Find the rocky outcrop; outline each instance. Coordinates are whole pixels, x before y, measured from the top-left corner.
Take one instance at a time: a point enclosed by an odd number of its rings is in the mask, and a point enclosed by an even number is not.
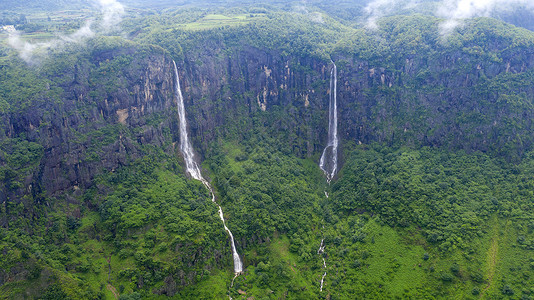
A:
[[[269,130],[276,132],[286,131],[296,133],[295,138],[289,138],[288,142],[295,153],[301,156],[310,156],[322,147],[322,136],[326,137],[326,129],[322,126],[328,106],[328,92],[329,68],[328,63],[309,57],[286,56],[277,51],[272,51],[246,46],[229,54],[221,54],[220,48],[206,48],[186,54],[185,60],[181,68],[185,102],[190,111],[190,125],[196,148],[206,150],[207,142],[214,139],[218,126],[224,132],[226,123],[264,113],[268,114],[275,109],[283,119],[275,120]],[[200,60],[202,64],[194,63]]]
[[[14,199],[21,198],[21,193],[31,191],[35,195],[45,192],[49,195],[75,187],[85,188],[91,185],[95,175],[105,170],[112,171],[144,155],[141,146],[149,144],[159,147],[172,142],[163,132],[169,127],[177,126],[177,122],[171,116],[174,106],[173,93],[174,79],[171,67],[173,62],[160,51],[140,54],[136,48],[125,48],[102,51],[94,51],[89,59],[89,63],[81,63],[66,71],[71,73],[63,77],[72,79],[62,83],[61,87],[64,91],[62,101],[46,101],[36,102],[19,113],[4,115],[5,133],[4,139],[23,137],[30,141],[43,145],[43,154],[38,167],[25,180],[25,190],[7,191],[7,198]],[[129,64],[115,74],[110,74],[120,83],[115,90],[105,87],[105,82],[99,82],[92,73],[103,63],[108,63],[125,56],[133,57]],[[156,117],[158,122],[148,122]],[[0,197],[6,198],[3,192]]]
[[[437,146],[470,151],[480,150],[499,154],[500,149],[519,155],[533,147],[531,117],[533,109],[510,98],[520,94],[523,99],[533,99],[534,89],[527,79],[534,66],[534,50],[522,46],[508,47],[501,41],[488,46],[485,54],[475,47],[460,49],[444,48],[429,54],[402,54],[386,59],[363,59],[350,50],[338,51],[331,57],[338,65],[339,134],[342,142],[367,143],[378,142],[393,145]],[[24,179],[24,189],[17,194],[4,188],[0,198],[15,199],[27,192],[52,194],[69,188],[90,186],[94,176],[103,170],[112,171],[143,155],[142,146],[149,144],[171,150],[170,144],[179,140],[177,135],[165,135],[166,128],[178,133],[174,112],[172,60],[160,50],[138,51],[134,46],[92,51],[87,63],[81,63],[68,70],[62,85],[64,96],[61,102],[45,101],[26,108],[22,113],[3,115],[5,138],[23,137],[43,146],[43,156],[37,169]],[[330,61],[311,56],[290,54],[270,49],[262,49],[244,44],[228,47],[221,42],[200,43],[184,52],[184,60],[178,63],[187,116],[194,148],[203,156],[211,143],[221,135],[233,134],[245,138],[252,126],[262,126],[298,156],[309,157],[323,150],[327,135]],[[114,75],[97,76],[101,66],[126,57]],[[508,87],[508,82],[514,75],[523,83]],[[113,77],[112,88],[105,81]]]
[[[341,140],[362,143],[378,142],[393,145],[439,146],[470,151],[483,151],[498,154],[501,148],[512,149],[512,155],[520,155],[533,147],[532,124],[529,117],[534,111],[527,106],[513,110],[513,104],[502,102],[503,97],[523,93],[522,99],[534,98],[534,91],[528,81],[518,89],[507,88],[506,82],[511,74],[518,76],[531,72],[534,66],[534,50],[521,47],[509,48],[501,41],[489,46],[485,55],[470,49],[440,48],[439,52],[417,55],[399,55],[388,60],[359,58],[357,53],[339,52],[332,57],[338,65],[338,98],[340,115],[339,128]],[[186,107],[190,110],[189,119],[195,148],[205,150],[209,141],[214,140],[217,132],[224,132],[229,122],[253,116],[263,116],[271,121],[269,130],[289,144],[294,153],[301,156],[309,156],[323,149],[327,134],[328,78],[331,62],[308,56],[285,55],[280,52],[245,46],[222,52],[222,45],[212,45],[188,52],[180,70],[184,79]],[[523,120],[516,126],[509,126],[509,118]],[[516,140],[515,135],[523,136],[521,141]]]

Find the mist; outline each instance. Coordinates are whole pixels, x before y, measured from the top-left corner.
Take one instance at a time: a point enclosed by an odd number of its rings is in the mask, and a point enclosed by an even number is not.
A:
[[[10,33],[7,41],[9,46],[18,52],[20,58],[27,63],[32,65],[39,64],[48,54],[50,50],[58,48],[70,43],[81,44],[89,38],[93,37],[98,34],[105,34],[118,29],[119,24],[122,20],[124,13],[124,6],[119,2],[115,0],[97,0],[97,4],[99,8],[100,17],[96,21],[92,18],[87,20],[82,27],[71,34],[65,34],[59,33],[56,38],[46,42],[33,43],[25,41],[21,38],[21,33],[17,31]]]
[[[365,27],[369,29],[374,30],[378,29],[377,20],[388,15],[390,15],[397,11],[404,9],[414,8],[423,1],[421,0],[374,0],[367,4],[367,5],[364,9],[364,14],[366,18]]]
[[[392,0],[374,0],[367,4],[364,10],[365,22],[365,27],[372,30],[378,29],[377,20],[383,17],[394,14],[403,9],[416,9],[422,4],[433,3],[436,7],[433,13],[434,15],[445,19],[440,25],[440,36],[447,37],[457,28],[463,24],[463,20],[478,17],[488,17],[497,15],[503,12],[511,12],[518,9],[525,9],[534,11],[534,0],[439,0],[441,1],[405,0],[400,1]]]
[[[534,10],[534,2],[531,0],[444,0],[438,8],[437,15],[446,19],[447,20],[440,24],[440,34],[445,37],[451,34],[455,29],[463,24],[461,20],[483,16],[488,17],[494,14],[505,11],[511,11],[523,7],[530,10]]]
[[[116,0],[98,0],[101,7],[101,10],[103,14],[102,20],[100,24],[100,28],[105,32],[109,31],[117,27],[121,21],[124,14],[124,6]]]

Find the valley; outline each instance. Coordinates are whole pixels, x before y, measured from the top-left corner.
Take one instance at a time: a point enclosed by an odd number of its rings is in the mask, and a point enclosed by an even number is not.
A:
[[[3,32],[0,53],[0,299],[527,299],[534,298],[534,122],[534,35],[524,14],[506,18],[472,17],[445,37],[440,30],[445,19],[430,13],[438,1],[376,18],[376,29],[364,24],[366,1],[342,2],[338,8],[317,0],[305,5],[280,0],[268,4],[243,1],[211,2],[202,7],[183,0],[178,5],[156,0],[153,6],[127,0],[119,18],[108,30],[101,25],[107,14],[83,3],[53,4],[78,13],[71,15],[50,9],[51,18],[34,19],[36,32],[17,26],[21,40],[15,46]],[[93,18],[85,36],[73,35],[86,25],[84,14]],[[36,3],[28,17],[45,15]],[[13,3],[6,16],[21,14]],[[500,19],[517,20],[519,28]]]

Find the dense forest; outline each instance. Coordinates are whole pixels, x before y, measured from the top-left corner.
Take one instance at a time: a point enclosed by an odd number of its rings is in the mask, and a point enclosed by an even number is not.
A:
[[[518,13],[493,11],[485,17],[468,18],[446,35],[442,30],[445,19],[436,12],[440,1],[428,1],[368,17],[374,1],[303,2],[207,1],[203,7],[190,1],[145,3],[124,0],[119,21],[105,29],[106,10],[98,14],[98,4],[81,1],[32,1],[26,11],[11,0],[0,4],[2,25],[15,25],[16,34],[0,31],[0,299],[378,299],[533,299],[534,293],[534,35],[528,3]],[[204,177],[210,182],[245,268],[241,274],[234,274],[231,244],[206,185],[190,177],[181,144],[177,89],[178,78],[181,86],[189,136]],[[336,99],[336,131],[339,136],[339,172],[329,182],[318,165],[330,131],[332,99]],[[332,75],[334,62],[337,67],[335,84]]]

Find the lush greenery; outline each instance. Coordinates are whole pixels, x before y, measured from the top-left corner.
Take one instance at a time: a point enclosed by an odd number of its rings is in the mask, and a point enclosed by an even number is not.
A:
[[[514,293],[528,299],[533,291],[527,287],[532,286],[532,256],[530,242],[533,238],[532,175],[531,171],[532,159],[530,155],[520,165],[513,165],[480,153],[446,152],[434,149],[395,149],[376,145],[368,147],[359,147],[351,153],[338,182],[333,185],[331,198],[333,226],[326,235],[333,264],[338,271],[347,270],[343,275],[329,277],[341,297],[356,293],[369,294],[376,293],[375,286],[382,286],[382,295],[422,298],[443,297],[469,298],[475,290],[491,299]]]
[[[471,20],[446,39],[439,35],[439,19],[426,15],[392,16],[379,20],[377,31],[360,28],[359,16],[342,3],[337,8],[312,1],[316,6],[309,10],[283,4],[173,9],[138,14],[122,23],[128,40],[121,37],[95,37],[82,44],[66,43],[61,47],[45,50],[31,66],[21,62],[13,51],[0,48],[0,249],[0,299],[30,297],[46,299],[153,299],[171,296],[180,299],[346,299],[360,298],[455,299],[534,299],[534,143],[532,122],[534,86],[532,61],[533,33],[489,18]],[[184,94],[202,91],[202,98],[186,102],[190,133],[205,175],[209,179],[244,262],[244,272],[233,281],[231,249],[216,207],[204,185],[186,176],[181,158],[174,105],[172,75],[151,86],[173,58],[181,68]],[[208,81],[231,73],[196,74],[220,62],[233,69],[232,59],[249,50],[287,65],[288,74],[264,66],[247,72],[292,78],[293,86],[280,88],[278,102],[258,109],[253,91],[238,89],[246,81],[243,69],[219,89]],[[304,98],[303,91],[327,96],[330,58],[338,64],[342,170],[329,185],[317,165],[328,123],[322,100]],[[48,159],[56,159],[59,154],[55,179],[42,176]],[[49,20],[35,31],[53,30],[53,20]],[[49,183],[74,177],[67,185]],[[324,289],[320,292],[320,280],[326,270]],[[43,188],[48,185],[60,188],[52,193]],[[323,240],[326,253],[317,252]],[[364,133],[353,133],[358,126]]]
[[[20,291],[46,289],[46,284],[51,281],[61,282],[61,287],[53,286],[48,289],[59,289],[70,299],[84,299],[111,296],[111,290],[115,288],[122,294],[156,287],[170,274],[182,274],[182,279],[192,284],[229,263],[228,257],[221,258],[215,253],[227,253],[226,236],[222,230],[215,206],[201,183],[185,179],[176,157],[155,152],[114,173],[102,174],[95,182],[96,186],[82,194],[76,193],[59,198],[51,199],[55,212],[31,224],[31,233],[16,229],[25,227],[26,220],[11,224],[12,229],[2,231],[1,247],[6,255],[2,262],[2,269],[7,270],[22,264],[29,269],[26,282],[5,283],[1,288],[4,295],[17,295]],[[191,266],[191,261],[196,258],[204,261]],[[111,191],[103,194],[102,189]]]

